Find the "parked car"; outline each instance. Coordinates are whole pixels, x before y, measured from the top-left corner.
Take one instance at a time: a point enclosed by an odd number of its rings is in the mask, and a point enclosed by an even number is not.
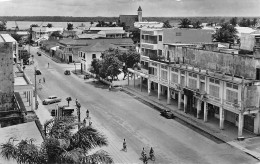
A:
[[[88,75],[84,75],[84,79],[89,79],[90,77],[90,75],[86,74]]]
[[[35,71],[36,75],[41,75],[41,71],[39,70],[37,70]]]
[[[42,105],[47,105],[52,103],[61,102],[61,98],[59,98],[56,96],[50,96],[46,99],[44,99],[42,103],[44,104]]]
[[[175,117],[173,113],[169,110],[163,110],[161,113],[161,115],[167,118],[168,119],[173,119]]]
[[[70,75],[72,73],[68,70],[65,70],[64,74],[66,75]]]
[[[41,56],[41,52],[38,51],[37,54],[39,56]]]
[[[113,90],[120,90],[120,91],[124,88],[120,85],[114,85],[110,88]]]

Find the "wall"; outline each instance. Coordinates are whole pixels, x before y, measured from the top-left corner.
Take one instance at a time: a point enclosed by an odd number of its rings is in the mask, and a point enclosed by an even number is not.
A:
[[[256,59],[255,59],[248,57],[217,52],[207,51],[198,49],[183,47],[182,50],[183,56],[185,59],[185,63],[189,64],[193,66],[202,68],[203,69],[208,69],[211,71],[220,71],[220,72],[229,74],[233,74],[237,76],[242,76],[246,78],[250,78],[255,79],[256,71],[256,66],[259,65]]]
[[[93,59],[92,58],[92,54],[96,54],[96,59],[101,59],[101,52],[85,52],[85,59],[86,63],[85,61],[86,69],[87,71],[90,67],[91,69],[91,64]],[[84,51],[83,54],[81,55],[84,55]]]
[[[12,47],[12,43],[5,43],[1,42],[0,45],[0,111],[4,111],[13,110],[12,108],[13,104],[14,88],[14,84],[13,65],[13,60]]]
[[[246,98],[245,101],[245,107],[259,107],[259,100],[260,86],[248,86],[247,88],[246,86],[245,93],[246,94],[244,94]]]
[[[249,34],[244,34],[242,33],[240,38],[240,42],[241,44],[240,49],[246,50],[253,51],[253,50],[255,43],[255,36],[253,36]]]
[[[188,29],[183,29],[175,28],[177,29],[170,28],[166,28],[164,29],[163,30],[163,43],[201,43],[199,42],[207,43],[211,43],[212,41],[212,35],[213,31],[211,30],[206,30]],[[178,34],[176,37],[176,33],[181,34],[180,37]]]

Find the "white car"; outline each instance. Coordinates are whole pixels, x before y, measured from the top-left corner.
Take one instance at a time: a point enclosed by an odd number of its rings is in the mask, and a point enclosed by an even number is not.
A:
[[[61,102],[61,98],[59,98],[56,96],[50,96],[46,99],[44,99],[42,103],[44,104],[42,105],[47,105],[52,103]]]

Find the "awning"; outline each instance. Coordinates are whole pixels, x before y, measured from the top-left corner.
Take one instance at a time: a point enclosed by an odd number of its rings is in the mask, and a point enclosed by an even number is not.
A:
[[[56,51],[58,46],[54,46],[56,47],[53,47],[50,49]]]

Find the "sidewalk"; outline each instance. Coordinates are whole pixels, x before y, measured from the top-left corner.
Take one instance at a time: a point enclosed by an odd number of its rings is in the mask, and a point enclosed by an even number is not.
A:
[[[160,111],[164,109],[168,109],[174,112],[176,118],[192,127],[207,134],[211,137],[226,143],[250,155],[259,160],[260,160],[260,139],[259,137],[245,136],[245,140],[243,141],[239,141],[234,138],[228,131],[218,129],[213,127],[208,124],[203,122],[203,120],[195,118],[189,114],[186,114],[182,111],[178,110],[176,104],[174,104],[176,109],[172,109],[173,105],[168,105],[162,100],[158,100],[157,97],[153,96],[148,96],[148,94],[140,91],[140,90],[133,88],[129,86],[125,86],[124,89],[125,92],[131,95],[131,94],[148,104],[154,106],[155,109]]]

